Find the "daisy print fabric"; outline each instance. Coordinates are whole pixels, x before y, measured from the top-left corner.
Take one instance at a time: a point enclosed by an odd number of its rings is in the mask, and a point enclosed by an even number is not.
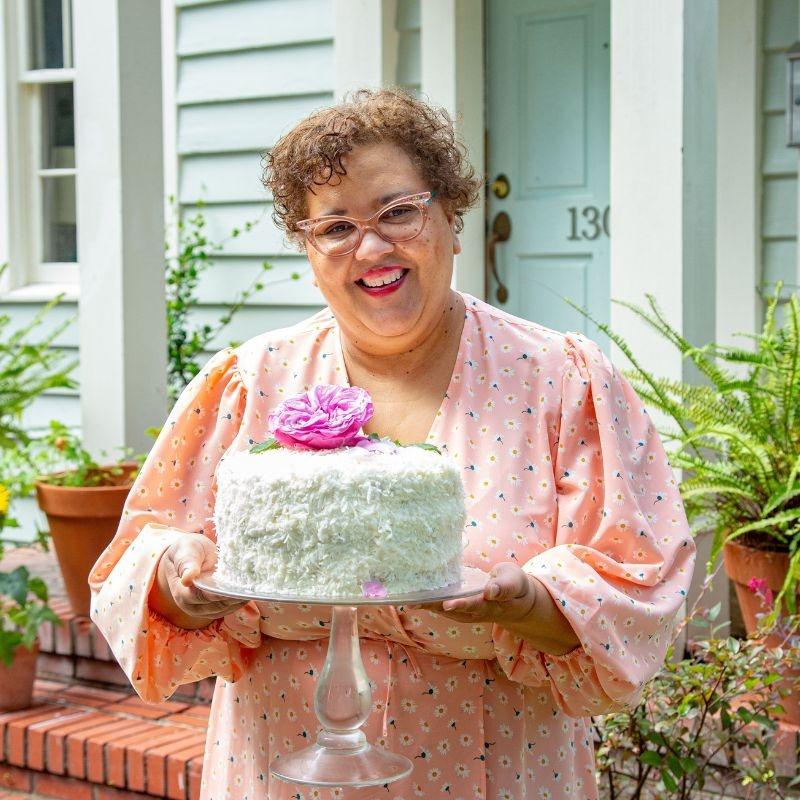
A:
[[[148,607],[159,558],[182,531],[215,538],[212,520],[216,466],[228,455],[264,439],[269,413],[285,399],[319,384],[348,384],[336,321],[327,309],[297,326],[263,334],[211,358],[178,399],[130,494],[116,535],[91,573],[92,615],[138,694],[146,701],[163,702],[182,684],[217,675],[201,785],[202,800],[306,800],[313,798],[408,800],[412,798],[578,800],[597,797],[590,717],[635,705],[643,687],[662,665],[674,618],[689,588],[696,553],[673,472],[649,415],[627,381],[593,341],[577,333],[560,333],[509,315],[465,294],[466,314],[456,365],[427,440],[459,464],[467,497],[465,564],[488,572],[495,563],[512,560],[543,583],[575,631],[581,644],[562,656],[548,655],[498,625],[459,623],[428,611],[385,606],[358,609],[363,662],[372,687],[373,709],[363,728],[369,741],[407,756],[415,766],[409,778],[373,789],[325,789],[287,784],[268,774],[271,760],[313,743],[320,728],[313,710],[314,689],[325,659],[331,610],[324,606],[254,602],[198,631],[179,629]]]

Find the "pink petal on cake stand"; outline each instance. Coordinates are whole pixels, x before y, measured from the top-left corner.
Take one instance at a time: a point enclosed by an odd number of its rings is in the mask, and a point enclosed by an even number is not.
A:
[[[366,598],[382,598],[387,596],[387,591],[383,584],[378,581],[368,581],[363,584],[363,596]]]

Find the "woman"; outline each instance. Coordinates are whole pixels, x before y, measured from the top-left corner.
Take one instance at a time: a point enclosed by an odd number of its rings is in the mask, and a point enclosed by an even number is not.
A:
[[[462,213],[473,203],[481,186],[465,163],[448,116],[399,91],[361,92],[350,103],[317,112],[286,134],[270,153],[266,181],[275,199],[275,220],[305,249],[328,308],[293,328],[266,333],[214,356],[180,396],[131,493],[117,536],[92,570],[92,614],[142,699],[162,702],[181,684],[217,674],[201,792],[204,798],[515,798],[595,798],[596,794],[590,717],[631,705],[663,661],[672,619],[689,586],[695,555],[677,485],[654,427],[636,394],[593,341],[518,319],[450,288]],[[376,411],[366,430],[410,442],[431,441],[462,465],[468,508],[466,562],[492,575],[482,596],[419,608],[381,607],[359,610],[363,661],[373,685],[374,710],[364,728],[369,740],[408,756],[416,766],[410,778],[372,790],[322,790],[285,784],[268,776],[271,759],[314,740],[313,692],[325,655],[329,608],[241,602],[206,595],[192,586],[193,579],[214,567],[212,512],[215,467],[227,451],[238,451],[265,437],[267,415],[282,399],[321,383],[359,385],[371,393]]]

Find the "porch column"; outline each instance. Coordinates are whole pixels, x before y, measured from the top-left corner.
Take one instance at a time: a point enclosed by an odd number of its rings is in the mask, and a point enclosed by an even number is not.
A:
[[[421,3],[421,86],[423,97],[434,105],[445,107],[455,120],[456,126],[467,148],[468,158],[479,176],[484,176],[484,92],[483,13],[481,0],[438,0]],[[461,236],[462,252],[455,260],[454,286],[482,299],[484,290],[485,235],[485,193],[481,192],[479,205],[464,217],[465,226]]]
[[[80,282],[79,327],[82,430],[86,445],[96,456],[102,448],[117,456],[114,448],[124,445],[146,451],[153,442],[144,429],[163,424],[166,414],[166,346],[162,140],[160,3],[156,0],[107,0],[101,3],[73,3],[76,68],[75,90],[76,156],[80,177],[77,211]]]
[[[397,0],[333,0],[334,38],[334,84],[335,102],[340,102],[348,91],[361,88],[376,88],[395,83],[398,46],[398,37],[395,25],[397,9]]]
[[[611,0],[612,53],[611,62],[611,297],[647,307],[646,292],[654,295],[667,320],[691,341],[701,343],[713,340],[716,334],[716,96],[718,0]],[[625,308],[611,304],[611,328],[628,342],[643,367],[658,376],[694,381],[699,379],[693,367],[682,361],[676,348]],[[692,605],[703,582],[710,536],[701,533],[697,540],[699,552],[694,579],[687,605]],[[721,619],[729,618],[727,578],[720,577],[703,605],[722,602]],[[612,357],[621,368],[627,366],[627,358],[613,345]],[[658,428],[666,422],[662,414],[652,413]]]
[[[641,0],[633,4],[624,0],[612,0],[610,193],[612,206],[611,267],[611,298],[645,304],[644,292],[654,293],[669,320],[679,324],[682,318],[684,285],[682,265],[683,249],[683,0]],[[641,325],[628,310],[611,304],[611,328],[630,342],[645,365],[675,379],[681,376],[681,363],[672,346]],[[624,365],[624,356],[612,345],[613,360]]]

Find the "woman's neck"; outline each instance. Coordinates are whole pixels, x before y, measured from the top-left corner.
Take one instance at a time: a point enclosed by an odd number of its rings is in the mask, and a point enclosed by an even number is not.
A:
[[[447,358],[450,368],[457,353],[464,322],[465,303],[457,292],[451,292],[440,319],[427,334],[422,336],[417,344],[400,352],[375,352],[363,349],[342,330],[342,349],[351,384],[359,385],[367,376],[381,382],[399,379],[408,380],[430,375]]]

